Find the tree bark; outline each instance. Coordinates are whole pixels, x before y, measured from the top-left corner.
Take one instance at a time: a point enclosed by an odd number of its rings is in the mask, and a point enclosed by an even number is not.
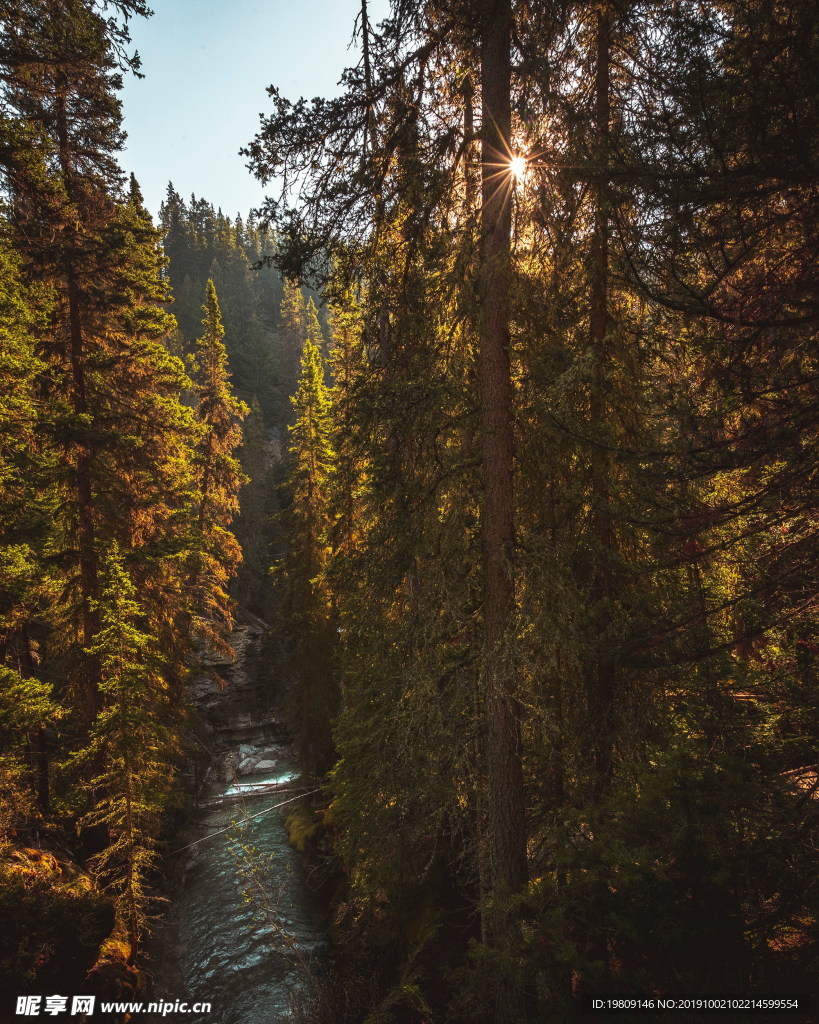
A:
[[[483,486],[481,522],[483,569],[484,657],[483,674],[487,744],[487,810],[492,891],[495,909],[489,923],[492,940],[500,950],[514,943],[516,928],[507,900],[522,890],[527,880],[526,837],[519,716],[516,695],[516,672],[509,640],[515,611],[512,385],[510,363],[511,220],[512,178],[509,164],[511,129],[511,42],[512,16],[510,0],[484,0],[481,29],[482,145],[479,376]],[[495,1024],[520,1024],[525,1020],[524,995],[506,971],[498,971],[495,993]]]

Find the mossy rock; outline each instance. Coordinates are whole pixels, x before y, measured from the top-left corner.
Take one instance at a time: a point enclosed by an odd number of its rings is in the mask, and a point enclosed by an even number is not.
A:
[[[324,835],[324,828],[322,816],[310,807],[297,805],[286,818],[284,823],[290,843],[301,853],[315,853]]]

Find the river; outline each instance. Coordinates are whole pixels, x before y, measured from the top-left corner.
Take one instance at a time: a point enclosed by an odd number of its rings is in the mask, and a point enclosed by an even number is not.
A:
[[[206,1024],[283,1024],[294,1019],[292,1009],[309,985],[309,976],[320,969],[327,925],[318,899],[308,883],[303,866],[289,843],[280,811],[269,809],[299,792],[299,781],[287,747],[267,751],[258,770],[212,787],[185,836],[195,844],[171,855],[185,858],[184,878],[172,895],[166,921],[153,947],[156,999],[211,1003],[210,1014],[171,1014],[164,1019]],[[152,1014],[145,1021],[162,1019]]]

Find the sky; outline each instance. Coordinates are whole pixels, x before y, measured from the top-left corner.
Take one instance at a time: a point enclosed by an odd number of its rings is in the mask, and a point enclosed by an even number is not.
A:
[[[246,213],[261,202],[265,190],[251,175],[238,151],[251,140],[259,128],[259,114],[272,109],[266,88],[274,84],[289,98],[335,95],[343,68],[357,61],[357,51],[349,46],[361,0],[313,0],[309,5],[283,0],[152,0],[153,18],[131,21],[132,41],[142,60],[143,80],[128,76],[122,93],[124,124],[128,139],[120,160],[124,170],[137,176],[148,208],[156,215],[170,180],[185,199],[195,192],[231,216]],[[370,0],[368,7],[373,24],[386,16],[389,0]]]

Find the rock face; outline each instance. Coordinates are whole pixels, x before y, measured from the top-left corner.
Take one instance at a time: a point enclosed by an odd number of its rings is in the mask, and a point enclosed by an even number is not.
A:
[[[289,742],[287,731],[280,721],[268,689],[263,682],[261,647],[267,628],[264,622],[245,612],[228,640],[236,655],[231,661],[220,652],[199,654],[204,670],[190,683],[190,693],[200,715],[214,753],[230,770],[228,776],[252,773],[271,747]]]

